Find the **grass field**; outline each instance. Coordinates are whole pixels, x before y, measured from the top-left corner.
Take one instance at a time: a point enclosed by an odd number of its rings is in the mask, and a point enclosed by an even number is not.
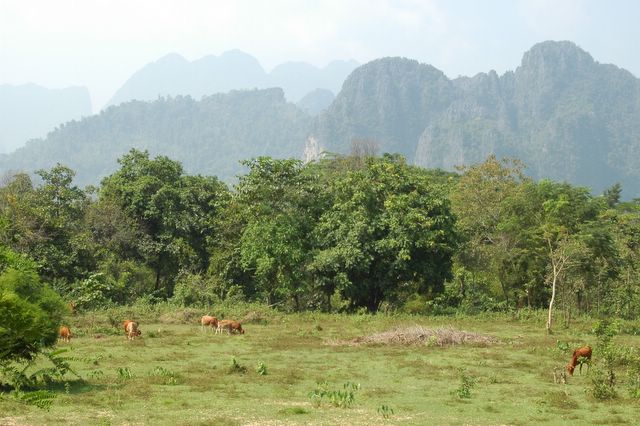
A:
[[[618,398],[608,401],[595,400],[588,392],[591,374],[575,374],[566,385],[553,383],[553,367],[564,368],[571,354],[558,348],[557,342],[567,342],[572,349],[586,343],[594,346],[598,340],[591,332],[592,321],[579,322],[548,337],[544,331],[544,319],[465,318],[306,314],[254,315],[253,321],[246,322],[244,335],[216,335],[202,332],[193,311],[190,315],[151,316],[139,319],[143,337],[131,342],[100,313],[73,318],[71,326],[75,336],[71,342],[57,345],[73,349],[65,355],[76,359],[71,363],[83,380],[68,376],[69,383],[54,386],[57,396],[48,411],[20,402],[6,392],[0,399],[0,425],[86,424],[219,425],[356,425],[413,424],[417,425],[546,424],[639,424],[640,400],[629,398],[624,385],[624,371],[619,371]],[[419,325],[430,328],[452,327],[497,338],[496,344],[440,346],[432,338],[418,345],[394,344],[349,345],[347,341],[388,330]],[[640,337],[621,335],[615,341],[631,346],[640,346]],[[594,350],[594,363],[599,354]]]

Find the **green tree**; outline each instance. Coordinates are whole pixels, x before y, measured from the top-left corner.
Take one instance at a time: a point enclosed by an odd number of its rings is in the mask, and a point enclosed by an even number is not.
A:
[[[521,217],[512,217],[514,200],[519,198],[522,185],[528,181],[523,174],[523,164],[517,160],[507,159],[499,160],[494,156],[490,156],[484,163],[461,169],[462,173],[451,195],[452,207],[457,219],[456,226],[465,242],[456,254],[456,262],[463,265],[465,269],[481,274],[498,283],[506,303],[515,302],[512,294],[516,289],[514,274],[520,267],[515,256],[522,228]],[[517,209],[528,207],[519,203]]]
[[[297,160],[275,160],[265,156],[242,163],[250,169],[247,174],[240,177],[234,202],[240,206],[242,213],[243,227],[239,241],[240,262],[244,270],[250,273],[255,281],[256,290],[264,296],[270,304],[286,299],[292,300],[295,310],[301,310],[301,297],[308,289],[304,284],[308,282],[306,267],[311,253],[311,242],[308,237],[315,225],[314,208],[315,197],[311,177],[303,171],[302,163]]]
[[[85,276],[95,265],[94,255],[88,242],[88,236],[83,231],[83,220],[84,212],[89,201],[83,191],[73,184],[74,172],[65,166],[58,165],[49,170],[41,170],[37,172],[42,180],[42,185],[34,187],[26,174],[15,175],[9,183],[0,190],[0,210],[8,222],[2,233],[2,241],[9,247],[34,259],[38,266],[38,272],[46,280],[59,280],[70,282]]]
[[[227,188],[214,177],[184,176],[182,166],[177,162],[163,156],[151,159],[148,152],[132,150],[118,161],[122,168],[103,180],[99,200],[107,205],[112,202],[136,223],[138,237],[134,246],[135,256],[146,263],[155,273],[155,291],[161,291],[169,298],[172,294],[175,277],[180,269],[206,270],[208,262],[207,238],[214,238],[215,217],[226,196]]]
[[[395,301],[404,293],[436,293],[442,290],[444,281],[451,273],[451,258],[457,243],[453,218],[443,185],[432,184],[428,175],[420,169],[407,166],[401,157],[386,155],[382,159],[367,158],[363,169],[350,171],[332,181],[329,189],[333,195],[332,205],[321,217],[314,233],[318,246],[311,270],[333,285],[355,307],[363,306],[375,312],[384,300]],[[325,286],[330,292],[332,286]]]

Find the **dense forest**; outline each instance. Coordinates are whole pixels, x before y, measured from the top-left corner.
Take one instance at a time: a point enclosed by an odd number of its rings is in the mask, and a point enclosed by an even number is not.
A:
[[[141,298],[153,301],[167,300],[182,306],[207,306],[227,299],[258,301],[287,310],[359,311],[397,311],[438,314],[547,308],[552,298],[566,316],[585,313],[637,318],[640,308],[640,202],[620,202],[621,185],[615,184],[599,196],[592,196],[588,188],[546,180],[535,181],[524,175],[522,162],[490,156],[482,163],[453,173],[410,166],[401,155],[374,156],[368,141],[353,143],[353,155],[334,155],[306,164],[294,159],[259,157],[243,162],[247,170],[232,189],[216,177],[186,174],[180,163],[165,156],[152,157],[147,151],[132,150],[119,159],[119,168],[99,184],[82,190],[73,183],[74,171],[62,165],[39,171],[40,184],[23,173],[5,177],[0,190],[0,284],[18,282],[23,275],[36,287],[41,281],[79,309],[91,309],[118,304],[129,304]]]

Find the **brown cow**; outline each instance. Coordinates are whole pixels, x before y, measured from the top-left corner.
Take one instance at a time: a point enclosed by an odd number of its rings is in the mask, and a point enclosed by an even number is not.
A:
[[[65,326],[61,326],[59,330],[59,336],[63,341],[70,342],[70,340],[72,336],[72,334],[69,327]]]
[[[218,325],[218,320],[217,318],[213,316],[206,315],[201,317],[201,330],[204,331],[206,326],[208,326],[212,329],[217,329]]]
[[[232,332],[236,332],[244,335],[245,332],[240,323],[236,321],[232,320],[220,320],[217,325],[216,333],[222,333],[223,330],[226,330],[230,335]]]
[[[134,321],[128,320],[124,320],[123,324],[127,338],[130,340],[134,340],[136,336],[140,336],[141,332],[138,327],[138,323]]]
[[[586,363],[589,369],[590,362],[592,355],[592,349],[590,346],[587,346],[576,349],[573,353],[571,361],[567,366],[567,370],[572,376],[576,365],[580,364],[580,374],[582,367],[583,363]]]

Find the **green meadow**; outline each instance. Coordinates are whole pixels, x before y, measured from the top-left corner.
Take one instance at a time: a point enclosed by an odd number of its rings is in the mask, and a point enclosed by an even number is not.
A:
[[[70,349],[59,356],[69,358],[75,373],[44,386],[55,395],[48,409],[24,402],[6,389],[0,398],[0,424],[7,425],[125,425],[377,425],[592,424],[636,424],[640,415],[640,399],[630,398],[625,367],[616,368],[616,398],[605,400],[595,399],[591,390],[599,354],[592,320],[579,319],[567,327],[558,325],[553,336],[545,333],[543,312],[530,312],[528,316],[434,317],[393,315],[283,314],[268,310],[244,312],[245,335],[216,335],[212,329],[201,331],[198,316],[208,312],[184,309],[138,315],[121,307],[117,310],[88,313],[71,318],[70,325],[74,336],[70,343],[58,342],[57,347]],[[357,344],[360,339],[387,331],[399,335],[417,325],[427,329],[463,330],[494,339],[490,343],[441,344],[434,337],[415,342]],[[559,373],[569,361],[573,349],[586,343],[594,347],[593,366],[568,378],[568,383],[554,382],[554,368]],[[143,335],[134,341],[127,341],[117,322],[128,317],[139,321]],[[623,332],[614,338],[615,343],[628,348],[640,346],[640,337]],[[42,368],[47,362],[41,361],[31,369]],[[635,330],[629,322],[623,329]]]

